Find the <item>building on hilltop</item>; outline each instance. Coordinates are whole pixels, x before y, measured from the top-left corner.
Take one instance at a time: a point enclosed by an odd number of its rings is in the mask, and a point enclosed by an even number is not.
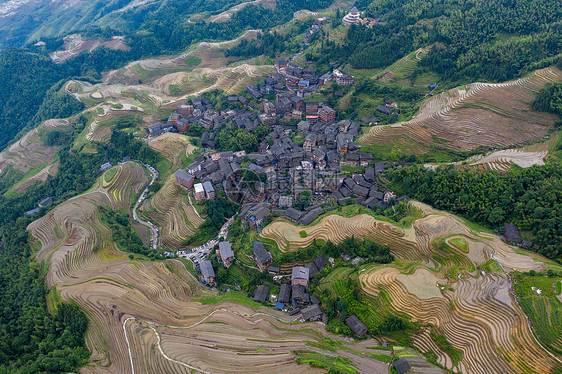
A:
[[[361,337],[365,335],[368,331],[368,329],[365,325],[356,315],[352,315],[345,320],[346,325],[359,337]]]
[[[270,293],[270,290],[268,286],[264,285],[261,285],[257,286],[254,292],[253,299],[254,301],[263,303],[264,302],[268,301]]]
[[[401,358],[391,363],[398,374],[402,374],[408,372],[411,368],[411,366],[408,361],[404,358]]]
[[[216,195],[215,190],[212,183],[209,181],[205,181],[203,184],[203,188],[205,192],[206,198],[210,200],[214,199]]]
[[[319,116],[320,120],[324,123],[328,123],[336,120],[336,112],[331,108],[327,106],[323,106],[319,111]]]
[[[42,201],[38,203],[38,206],[41,208],[43,208],[54,202],[58,201],[58,198],[50,197],[48,197],[42,200]]]
[[[376,110],[383,114],[387,115],[391,115],[393,111],[394,110],[390,107],[388,107],[381,105],[380,105],[376,107]]]
[[[323,312],[319,305],[315,304],[316,305],[311,305],[307,307],[302,310],[302,316],[305,321],[316,321],[321,320],[323,313]]]
[[[291,281],[292,285],[301,285],[305,287],[309,286],[308,285],[309,277],[309,269],[303,266],[295,266],[292,270]]]
[[[359,23],[361,21],[360,14],[360,13],[356,7],[354,6],[351,10],[347,15],[343,17],[342,22],[344,24],[350,25]]]
[[[284,283],[285,284],[281,284],[278,299],[278,301],[284,304],[289,304],[290,302],[291,289],[291,285]]]
[[[198,183],[194,185],[194,193],[196,201],[201,201],[205,199],[205,190],[202,183]]]
[[[504,225],[505,235],[506,241],[518,244],[522,242],[522,240],[518,229],[516,225],[512,223],[505,223]]]
[[[162,134],[170,131],[174,127],[170,124],[156,123],[156,124],[148,126],[147,128],[148,134],[150,137],[156,137],[162,135]]]
[[[256,262],[260,270],[261,271],[262,271],[268,267],[272,262],[272,257],[261,242],[254,242],[253,245],[253,250]]]

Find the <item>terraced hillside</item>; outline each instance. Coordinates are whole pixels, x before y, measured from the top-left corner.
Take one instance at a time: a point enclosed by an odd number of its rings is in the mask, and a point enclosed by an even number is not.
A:
[[[175,133],[166,133],[158,137],[150,140],[148,144],[153,149],[159,152],[163,155],[175,166],[182,166],[182,159],[190,156],[195,151],[196,147],[191,144],[187,136]]]
[[[392,313],[406,316],[426,326],[412,338],[414,346],[422,352],[432,352],[437,355],[437,362],[448,369],[465,373],[554,373],[562,368],[562,361],[543,349],[535,340],[528,320],[513,295],[509,273],[516,271],[545,271],[548,261],[534,254],[517,251],[492,234],[477,231],[455,216],[435,210],[424,204],[412,202],[415,208],[423,212],[422,217],[415,220],[409,228],[402,228],[365,214],[347,218],[333,214],[324,217],[315,225],[305,228],[307,236],[303,238],[299,234],[301,228],[282,220],[275,221],[262,230],[262,236],[276,241],[280,248],[291,250],[308,246],[315,238],[340,242],[346,237],[369,238],[381,244],[388,244],[397,261],[392,265],[367,265],[358,271],[362,291],[372,299],[373,306],[389,303]],[[456,351],[461,352],[460,358],[447,351],[431,335],[444,336]]]
[[[183,242],[190,236],[195,234],[197,228],[202,224],[204,219],[198,213],[190,202],[187,193],[177,186],[173,174],[165,182],[164,186],[157,192],[155,196],[146,202],[141,208],[141,212],[160,227],[162,239],[161,244],[166,248],[173,250],[183,249]]]
[[[146,122],[157,122],[163,116],[158,112],[162,107],[173,108],[186,100],[188,96],[198,95],[215,89],[222,90],[230,94],[244,91],[248,83],[255,83],[276,70],[271,65],[255,65],[253,60],[232,64],[234,58],[225,58],[224,49],[232,46],[242,40],[255,38],[257,31],[251,29],[239,38],[230,41],[214,43],[201,42],[193,50],[177,56],[146,59],[133,62],[118,70],[110,71],[104,74],[103,83],[93,84],[71,79],[65,86],[66,91],[82,102],[97,116],[97,120],[92,123],[86,136],[87,140],[100,140],[99,126],[105,119],[126,113],[133,112],[144,116],[153,115],[155,116]]]
[[[45,121],[35,129],[29,132],[7,149],[0,153],[0,173],[4,172],[10,165],[15,169],[26,173],[32,169],[52,163],[56,153],[56,147],[45,146],[40,136],[40,133],[54,129],[63,130],[69,128],[69,123],[65,120],[60,120],[54,119]]]
[[[216,88],[227,90],[236,85],[233,75],[239,74],[239,78],[244,75],[255,78],[274,71],[273,66],[256,66],[250,61],[229,65],[234,61],[233,57],[227,58],[224,54],[224,50],[238,44],[241,40],[254,40],[260,31],[254,30],[248,30],[238,38],[222,42],[200,42],[193,50],[177,56],[146,59],[133,62],[118,70],[108,72],[104,78],[104,82],[108,84],[122,83],[128,85],[136,85],[140,80],[148,86],[169,94],[169,84],[175,84],[184,89],[190,91],[198,89],[205,89],[210,83],[214,83],[211,89]]]
[[[358,239],[369,238],[381,244],[389,245],[392,251],[401,257],[413,260],[421,260],[421,256],[417,253],[415,242],[411,238],[416,236],[412,229],[403,229],[386,222],[378,220],[367,214],[359,214],[349,218],[343,217],[336,214],[326,216],[316,224],[305,228],[297,226],[285,220],[278,220],[267,226],[262,231],[261,236],[275,241],[280,249],[291,251],[306,247],[312,244],[314,239],[330,240],[335,243],[341,242],[346,238],[354,236]],[[307,235],[304,238],[300,231],[305,231]]]
[[[368,145],[393,144],[398,147],[411,146],[411,150],[417,153],[425,153],[431,145],[458,150],[471,150],[480,147],[506,147],[514,145],[523,145],[542,138],[555,121],[555,116],[531,111],[530,104],[538,91],[548,83],[562,80],[562,71],[553,67],[544,69],[539,70],[524,78],[500,84],[482,83],[473,83],[464,87],[456,88],[427,99],[422,105],[417,116],[409,121],[387,126],[374,126],[361,139],[362,143]]]
[[[457,162],[440,164],[436,163],[425,164],[424,166],[434,169],[442,165],[453,165],[460,169],[495,170],[506,171],[514,165],[523,168],[527,168],[536,165],[545,165],[545,160],[555,143],[557,136],[551,136],[548,140],[520,148],[494,151],[483,154],[472,156],[465,160]]]
[[[76,302],[89,317],[90,323],[86,336],[87,347],[92,351],[91,364],[80,371],[86,373],[188,373],[197,372],[220,373],[277,373],[298,372],[304,370],[296,363],[292,350],[304,350],[328,356],[340,356],[351,360],[350,370],[358,372],[383,373],[388,372],[387,364],[372,358],[367,348],[378,344],[373,341],[355,344],[326,332],[322,325],[315,323],[299,324],[285,313],[264,308],[234,291],[221,298],[213,290],[204,290],[182,262],[175,260],[151,262],[138,258],[130,261],[126,253],[120,252],[112,241],[110,231],[100,223],[96,214],[96,206],[109,206],[128,210],[132,196],[140,191],[148,181],[141,165],[130,163],[116,166],[117,170],[104,175],[92,190],[59,205],[45,216],[29,225],[29,230],[42,245],[37,259],[50,261],[46,282],[63,300]],[[335,352],[329,345],[326,350],[326,338],[334,339]],[[306,372],[315,373],[323,370],[306,367]]]

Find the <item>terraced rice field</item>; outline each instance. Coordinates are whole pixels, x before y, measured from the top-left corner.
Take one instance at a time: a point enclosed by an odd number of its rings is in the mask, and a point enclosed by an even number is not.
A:
[[[185,101],[189,97],[217,89],[223,90],[229,93],[236,93],[245,90],[248,83],[255,83],[276,70],[270,65],[255,65],[253,60],[232,64],[235,58],[225,58],[223,49],[234,45],[242,40],[250,40],[256,37],[258,31],[248,30],[245,34],[234,40],[217,43],[200,43],[195,49],[181,55],[170,57],[146,59],[133,62],[121,69],[108,72],[103,79],[103,83],[95,84],[79,81],[69,81],[66,87],[66,91],[85,104],[101,119],[129,112],[156,116],[150,120],[155,121],[159,119],[157,111],[162,105],[171,108]],[[86,140],[104,140],[109,134],[109,129],[100,126],[101,121],[94,121],[87,131]],[[173,84],[174,90],[169,89]],[[197,64],[190,63],[196,60]]]
[[[417,66],[418,62],[427,54],[429,50],[425,48],[419,48],[419,49],[400,59],[393,64],[387,68],[380,74],[381,76],[380,80],[385,81],[397,79],[406,80],[411,76]]]
[[[56,128],[69,128],[69,123],[65,120],[54,119],[45,121],[35,129],[25,134],[22,138],[7,149],[0,153],[0,174],[10,165],[15,169],[22,171],[26,173],[32,169],[52,163],[54,160],[57,148],[44,145],[39,134],[43,131]]]
[[[44,182],[50,176],[55,176],[58,171],[59,163],[57,160],[55,163],[48,165],[42,169],[36,174],[28,178],[17,184],[13,188],[14,193],[21,193],[25,192],[28,188],[38,182]]]
[[[424,213],[422,217],[414,221],[410,229],[403,229],[386,222],[379,222],[367,214],[349,218],[333,215],[324,216],[317,225],[306,228],[307,234],[305,239],[298,235],[299,227],[285,221],[275,221],[263,229],[262,236],[276,241],[280,248],[292,250],[308,246],[314,238],[338,242],[353,234],[358,238],[368,237],[379,243],[388,243],[397,260],[396,264],[385,266],[368,265],[359,272],[360,283],[364,292],[377,300],[382,288],[390,299],[392,311],[398,314],[407,315],[427,326],[431,324],[434,332],[446,338],[453,348],[462,352],[462,357],[457,364],[430,336],[428,326],[413,336],[413,345],[422,352],[432,352],[436,354],[438,363],[451,370],[469,373],[553,373],[562,368],[562,364],[551,356],[536,343],[530,331],[529,323],[510,291],[510,280],[504,272],[538,270],[545,270],[545,265],[536,254],[523,254],[504,243],[494,235],[475,231],[454,215],[438,211],[418,202],[410,202]],[[497,260],[501,267],[498,272],[482,273],[481,266],[491,259]]]
[[[182,157],[187,157],[193,153],[196,147],[189,143],[189,139],[187,136],[175,133],[166,133],[149,141],[149,146],[163,155],[174,165],[181,167]]]
[[[141,211],[153,222],[160,227],[161,243],[164,247],[172,250],[185,249],[183,243],[188,237],[196,233],[196,229],[203,223],[203,218],[199,216],[190,203],[186,192],[176,185],[173,174],[166,181],[164,185],[156,195],[141,206]]]
[[[544,165],[547,156],[550,148],[557,136],[551,136],[547,141],[541,142],[520,148],[496,151],[474,156],[460,162],[441,164],[426,164],[425,166],[435,169],[439,166],[444,165],[453,165],[457,167],[478,169],[479,170],[490,170],[507,171],[511,166],[516,165],[522,168],[527,168],[536,165]]]
[[[560,316],[562,312],[562,302],[561,297],[562,281],[562,277],[531,276],[523,274],[515,274],[512,278],[512,280],[519,303],[530,318],[533,324],[536,333],[542,344],[558,355],[562,355],[562,325],[560,321]]]
[[[128,259],[127,254],[119,251],[111,239],[110,231],[100,223],[96,214],[96,206],[111,206],[115,208],[130,209],[126,193],[138,194],[148,181],[142,166],[132,163],[119,165],[107,178],[103,177],[89,192],[60,204],[45,216],[29,225],[28,229],[41,244],[37,260],[50,262],[46,280],[48,287],[54,287],[62,300],[76,302],[88,315],[90,322],[86,337],[87,346],[92,353],[90,365],[81,369],[83,373],[186,373],[198,372],[219,373],[283,373],[304,371],[314,373],[323,371],[297,364],[291,352],[297,349],[329,354],[335,354],[319,348],[308,346],[307,342],[322,342],[325,336],[338,341],[346,348],[341,354],[364,372],[386,374],[388,364],[368,357],[368,349],[326,332],[322,324],[315,323],[299,324],[285,313],[263,308],[245,297],[245,305],[228,302],[203,304],[193,299],[208,296],[220,300],[215,291],[204,289],[179,260],[155,262]],[[369,341],[366,346],[376,346],[377,342]]]
[[[261,236],[275,241],[281,250],[292,251],[309,246],[315,239],[330,240],[335,243],[341,242],[346,238],[353,236],[359,239],[368,238],[382,244],[389,245],[393,253],[400,254],[401,257],[419,261],[421,257],[416,252],[415,243],[410,240],[412,229],[405,230],[386,222],[377,220],[368,214],[361,214],[348,218],[333,214],[324,217],[319,223],[305,228],[297,226],[285,220],[278,220],[267,226],[262,231]],[[301,230],[307,232],[305,237],[300,235]]]
[[[409,121],[389,126],[375,126],[359,140],[365,145],[384,144],[423,145],[417,152],[422,153],[428,150],[427,145],[435,145],[456,150],[471,150],[480,147],[506,147],[516,145],[523,145],[543,138],[555,121],[555,117],[549,114],[530,111],[530,104],[538,91],[548,83],[562,80],[562,71],[552,67],[536,71],[527,77],[501,84],[475,83],[447,91],[428,99],[423,103],[417,116]]]

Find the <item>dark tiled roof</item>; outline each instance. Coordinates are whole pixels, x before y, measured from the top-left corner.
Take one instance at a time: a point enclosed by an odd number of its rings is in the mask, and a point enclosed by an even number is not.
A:
[[[369,192],[369,189],[359,185],[355,185],[353,189],[353,193],[360,196],[368,196]]]
[[[314,262],[309,262],[304,265],[309,271],[309,278],[311,279],[317,274],[319,270],[315,264]]]
[[[290,208],[285,211],[284,216],[296,222],[303,216],[303,212],[300,211],[293,208]]]
[[[374,182],[375,180],[375,171],[373,167],[367,167],[365,170],[365,176],[364,176],[367,181]]]
[[[298,285],[292,285],[292,299],[299,300],[305,300],[305,302],[307,298],[306,289],[304,286],[296,284]]]
[[[311,223],[317,218],[324,213],[324,212],[323,208],[319,206],[319,207],[313,209],[300,218],[299,223],[301,225],[307,225]]]
[[[259,242],[254,242],[253,251],[257,261],[262,264],[272,260],[272,258],[264,246],[263,243]]]
[[[356,315],[352,315],[345,320],[346,325],[351,329],[353,330],[356,335],[360,337],[366,334],[368,330],[367,328]]]
[[[280,291],[278,299],[281,302],[286,304],[290,302],[291,286],[288,284],[282,284],[280,287]]]
[[[310,275],[309,269],[306,267],[300,266],[297,266],[293,267],[292,272],[291,279],[304,279],[308,281]]]
[[[522,240],[520,236],[519,231],[516,225],[512,223],[505,223],[504,227],[505,229],[505,236],[507,241],[515,243],[520,243],[523,241]]]
[[[321,308],[320,308],[318,304],[314,304],[302,310],[302,315],[305,320],[310,320],[319,318],[322,314],[323,313]]]
[[[320,270],[329,265],[329,263],[323,256],[319,255],[313,260],[318,269]]]
[[[392,364],[397,372],[398,374],[402,374],[406,372],[411,369],[411,367],[407,360],[403,358],[393,362]]]
[[[213,264],[209,261],[202,261],[200,265],[201,274],[206,278],[213,277],[215,277],[215,274],[212,265]]]
[[[384,114],[388,115],[392,114],[392,108],[391,108],[384,106],[380,105],[376,107],[376,110]]]
[[[227,259],[235,256],[231,248],[231,246],[230,242],[220,242],[219,245],[219,249],[222,260]]]
[[[269,294],[270,290],[268,286],[264,285],[259,285],[256,289],[254,293],[253,300],[259,302],[264,302],[269,298]]]

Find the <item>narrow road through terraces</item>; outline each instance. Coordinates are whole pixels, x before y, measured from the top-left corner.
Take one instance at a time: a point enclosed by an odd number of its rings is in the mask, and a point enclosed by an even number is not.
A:
[[[156,226],[149,221],[147,222],[139,218],[137,212],[137,208],[141,205],[148,195],[149,190],[154,182],[158,177],[158,171],[150,165],[146,164],[142,164],[150,171],[152,177],[151,181],[145,189],[141,194],[135,205],[133,209],[133,217],[134,221],[149,228],[151,232],[151,241],[150,248],[157,249],[158,244],[158,240],[159,230]]]

